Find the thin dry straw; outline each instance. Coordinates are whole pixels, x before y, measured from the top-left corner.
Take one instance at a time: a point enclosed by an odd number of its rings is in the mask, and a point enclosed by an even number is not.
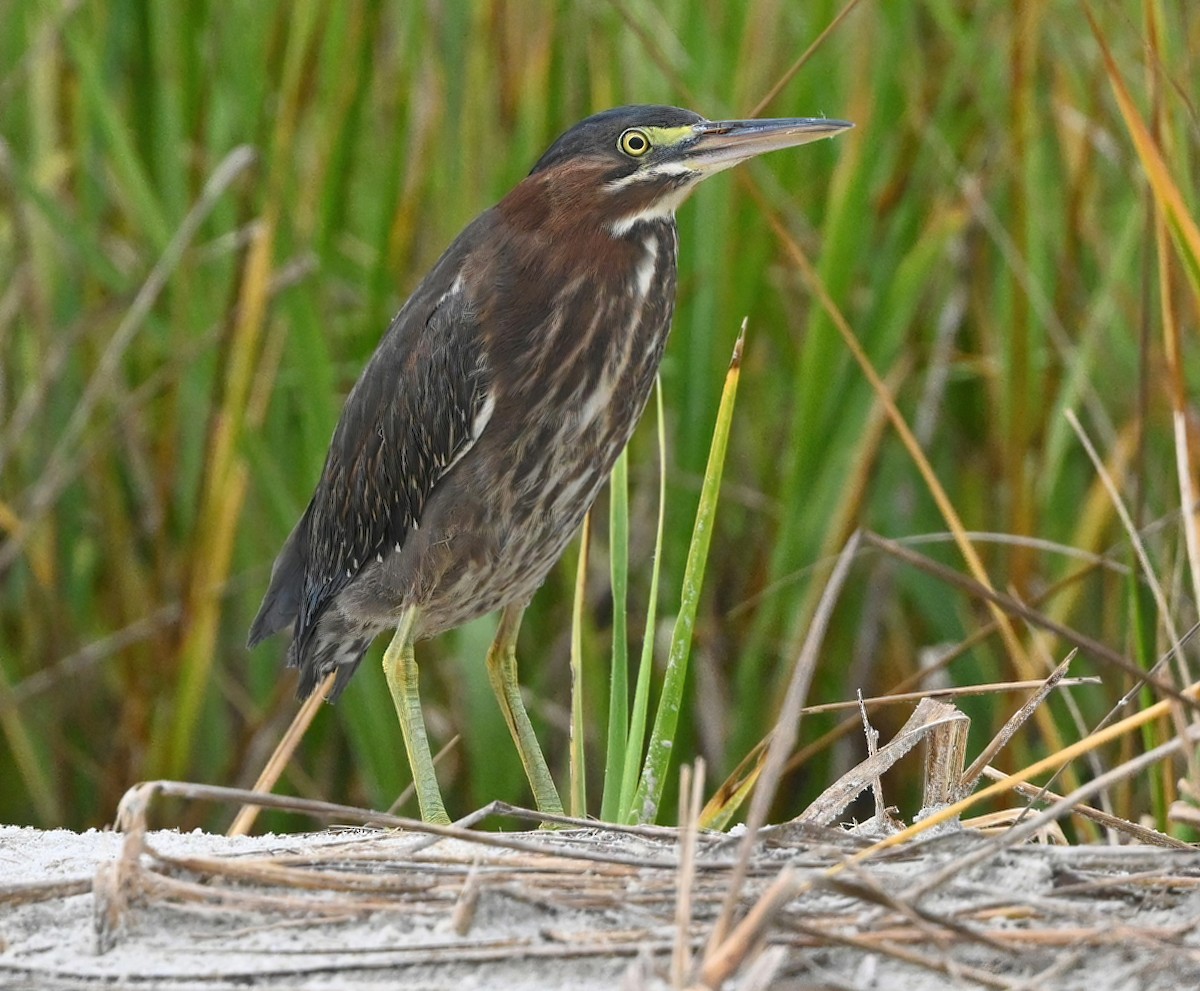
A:
[[[1004,693],[1042,688],[1047,682],[1043,679],[1038,680],[999,682],[942,688],[867,697],[853,700],[817,704],[806,706],[802,709],[802,715],[857,710],[862,706],[870,708],[896,704],[904,704],[925,698],[946,699]],[[1057,682],[1057,687],[1071,687],[1102,684],[1102,679],[1095,676],[1063,678]]]
[[[1155,573],[1144,544],[1113,479],[1105,468],[1102,460],[1073,410],[1067,409],[1064,414],[1093,465],[1125,529],[1170,639],[1173,655],[1179,668],[1180,682],[1186,684],[1194,680],[1186,665],[1186,658],[1181,646],[1181,640],[1163,589]]]
[[[1181,683],[1186,684],[1194,680],[1188,667],[1181,640],[1165,595],[1151,564],[1148,553],[1116,486],[1074,412],[1068,409],[1064,414],[1092,463],[1113,504],[1126,531],[1139,562],[1145,580],[1149,586],[1162,622],[1166,628]],[[1189,748],[1184,754],[1191,781],[1200,781],[1200,765],[1194,752]],[[1176,706],[1172,706],[1170,714],[1178,733],[1185,734],[1187,726],[1183,712]]]
[[[322,703],[333,688],[337,675],[336,671],[330,673],[302,705],[264,767],[254,785],[253,791],[266,793],[273,790]],[[227,833],[230,837],[246,835],[252,827],[260,810],[259,805],[244,805],[236,816]]]

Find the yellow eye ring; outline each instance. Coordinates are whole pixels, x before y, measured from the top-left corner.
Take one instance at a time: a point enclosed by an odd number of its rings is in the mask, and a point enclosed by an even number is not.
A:
[[[619,149],[628,156],[636,158],[644,156],[652,148],[648,135],[643,130],[636,128],[631,128],[624,131],[619,137],[618,144]]]

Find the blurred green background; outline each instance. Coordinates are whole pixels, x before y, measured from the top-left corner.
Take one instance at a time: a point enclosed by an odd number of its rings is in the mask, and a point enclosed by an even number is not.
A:
[[[774,217],[805,252],[899,402],[967,529],[1005,536],[977,542],[993,584],[1143,664],[1164,647],[1124,533],[1063,413],[1075,408],[1129,501],[1182,630],[1194,614],[1187,577],[1168,379],[1192,371],[1197,308],[1169,244],[1156,235],[1152,199],[1079,2],[859,2],[789,80],[786,73],[843,8],[837,3],[562,0],[555,2],[182,2],[6,0],[0,53],[0,821],[81,827],[109,822],[126,787],[153,776],[249,786],[296,707],[282,637],[248,653],[243,644],[276,552],[310,496],[343,398],[395,310],[460,228],[519,181],[553,137],[589,112],[632,101],[683,104],[712,117],[746,115],[782,80],[762,115],[827,115],[855,120],[857,130],[709,181],[680,211],[680,294],[665,366],[668,506],[659,619],[669,631],[725,366],[743,316],[750,322],[740,391],[676,755],[704,754],[714,785],[770,727],[832,555],[858,525],[894,537],[932,536],[917,549],[963,572],[944,519],[883,416],[877,399],[771,227]],[[813,702],[880,693],[989,622],[979,599],[872,550],[857,560],[823,649]],[[452,814],[497,798],[527,802],[524,777],[484,677],[491,618],[419,647],[423,695],[435,747],[464,734],[439,773]],[[1200,22],[1184,3],[1096,2],[1097,23],[1186,196],[1196,190]],[[381,641],[337,707],[323,709],[281,787],[297,793],[385,809],[409,781],[398,728],[377,662]],[[565,776],[573,549],[536,599],[521,633],[522,677],[553,771]],[[1071,673],[1103,675],[1105,684],[1057,697],[1004,761],[1034,754],[1096,722],[1131,682],[1085,651]],[[642,635],[659,473],[652,416],[631,446],[631,635]],[[606,513],[597,512],[585,615],[589,748],[602,743],[611,598],[606,581]],[[814,751],[784,785],[778,812],[791,815],[863,751],[858,732]],[[983,637],[932,682],[972,683],[1021,675],[997,637]],[[1011,693],[967,702],[976,749],[1021,700]],[[1016,626],[1038,673],[1045,674],[1069,644]],[[1155,807],[1147,782],[1113,799],[1127,816]],[[1184,366],[1171,365],[1163,343],[1171,318],[1187,331]],[[920,767],[911,761],[888,795],[904,807]],[[911,709],[896,705],[875,714],[886,739]],[[806,745],[845,717],[820,716],[801,725]],[[233,811],[189,810],[180,819],[220,827]]]

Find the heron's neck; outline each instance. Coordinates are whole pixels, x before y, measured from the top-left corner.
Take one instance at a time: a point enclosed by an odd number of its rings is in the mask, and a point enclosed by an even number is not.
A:
[[[621,214],[607,226],[614,237],[625,238],[640,227],[647,224],[657,227],[664,222],[673,227],[675,211],[691,191],[691,185],[684,185],[673,191],[647,203],[640,204]]]

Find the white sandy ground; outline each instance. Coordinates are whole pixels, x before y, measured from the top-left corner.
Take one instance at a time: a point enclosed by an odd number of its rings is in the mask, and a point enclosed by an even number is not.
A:
[[[266,988],[541,989],[653,989],[669,987],[670,952],[675,940],[678,847],[670,837],[633,836],[598,830],[503,834],[526,848],[513,850],[455,838],[418,850],[429,838],[409,833],[359,830],[232,839],[203,833],[152,832],[116,900],[111,871],[122,859],[122,834],[0,827],[0,989],[143,988],[185,989]],[[725,987],[880,991],[986,987],[1104,991],[1175,991],[1200,987],[1200,854],[1141,847],[1025,847],[999,852],[921,899],[906,900],[909,885],[988,841],[960,833],[900,851],[840,877],[852,887],[823,884],[788,901],[767,929],[773,950],[763,957],[748,956]],[[788,864],[802,877],[814,877],[862,843],[844,833],[784,830],[767,839],[753,859],[742,914]],[[690,931],[692,953],[701,954],[727,886],[735,849],[726,839],[704,837],[700,843]],[[244,866],[280,872],[248,879],[230,873]],[[179,863],[185,858],[222,858],[218,863]]]

